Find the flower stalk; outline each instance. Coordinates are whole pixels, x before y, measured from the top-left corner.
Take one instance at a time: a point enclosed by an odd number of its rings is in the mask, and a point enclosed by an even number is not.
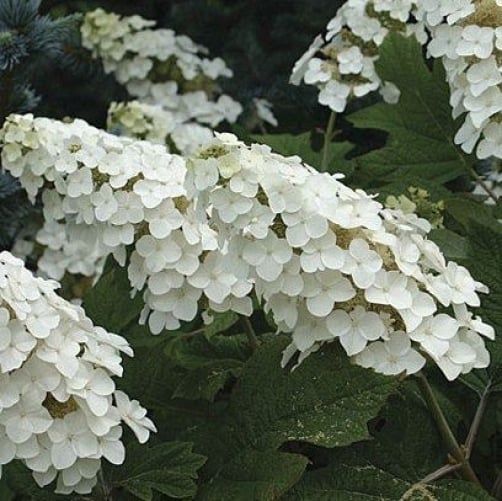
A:
[[[332,111],[329,118],[327,128],[324,135],[324,140],[322,154],[322,161],[320,169],[321,172],[326,172],[328,168],[328,158],[329,146],[334,135],[334,127],[336,119],[336,112]]]
[[[482,394],[474,417],[465,443],[466,451],[466,457],[469,458],[471,453],[479,431],[480,426],[488,405],[489,395],[490,397],[491,391],[492,381],[490,380],[484,390]]]
[[[241,316],[241,321],[244,327],[244,329],[249,341],[249,344],[253,352],[257,350],[260,346],[260,341],[257,336],[255,331],[249,318],[245,316]]]
[[[480,482],[471,466],[464,450],[459,444],[452,431],[428,381],[424,373],[419,371],[416,380],[421,394],[431,412],[433,418],[437,425],[439,431],[448,449],[450,454],[457,464],[460,465],[458,471],[464,479],[480,485]]]

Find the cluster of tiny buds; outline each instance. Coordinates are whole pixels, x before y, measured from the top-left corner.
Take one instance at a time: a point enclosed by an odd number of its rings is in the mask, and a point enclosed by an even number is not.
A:
[[[193,320],[201,311],[214,312],[232,311],[249,316],[253,310],[253,296],[270,313],[279,331],[291,333],[291,343],[284,353],[284,365],[296,355],[298,363],[325,343],[338,340],[349,356],[358,364],[385,374],[413,374],[422,368],[428,358],[435,362],[450,380],[475,368],[487,367],[490,359],[483,337],[493,339],[495,331],[468,310],[481,304],[478,294],[488,289],[472,278],[467,269],[454,262],[447,262],[436,244],[426,237],[432,225],[412,212],[384,207],[366,192],[349,188],[339,180],[344,176],[319,173],[296,157],[286,158],[271,152],[266,145],[247,146],[229,134],[221,134],[210,144],[187,159],[168,153],[163,146],[117,138],[79,121],[69,124],[28,116],[11,116],[0,133],[4,145],[2,163],[34,197],[44,184],[43,201],[47,224],[54,220],[65,230],[69,243],[78,248],[81,236],[93,231],[95,245],[106,245],[121,263],[126,265],[126,246],[132,246],[127,263],[131,288],[142,293],[145,305],[141,318],[153,333],[179,328],[182,322]]]
[[[398,209],[405,213],[416,213],[428,221],[433,229],[444,228],[442,214],[445,208],[444,201],[440,200],[436,202],[432,202],[429,192],[425,189],[409,186],[406,192],[396,197],[392,195],[388,196],[385,201],[385,206],[392,209]]]
[[[0,255],[0,382],[2,390],[0,394],[0,477],[2,466],[14,460],[21,460],[33,473],[33,477],[40,486],[45,486],[57,479],[56,492],[63,494],[75,492],[82,494],[90,493],[97,481],[97,475],[103,458],[116,465],[123,463],[126,451],[121,440],[123,421],[131,428],[141,443],[147,442],[151,431],[156,431],[154,424],[146,415],[146,410],[116,387],[113,376],[122,377],[121,352],[132,356],[132,350],[125,339],[94,325],[81,308],[65,301],[54,292],[58,285],[55,281],[35,277],[24,266],[23,262],[4,250]]]

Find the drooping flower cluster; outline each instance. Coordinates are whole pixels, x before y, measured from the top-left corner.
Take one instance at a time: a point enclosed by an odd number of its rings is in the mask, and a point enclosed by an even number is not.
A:
[[[138,16],[124,17],[98,9],[86,14],[84,22],[81,28],[83,45],[92,51],[94,55],[102,60],[105,72],[113,74],[119,83],[126,87],[130,95],[145,103],[159,105],[174,113],[181,113],[183,118],[178,121],[186,121],[186,116],[202,124],[208,124],[213,127],[225,120],[231,123],[235,121],[242,110],[241,105],[227,95],[220,95],[216,80],[221,77],[232,77],[232,72],[221,58],[210,59],[206,57],[207,49],[194,43],[191,39],[168,29],[153,29],[155,22],[146,20]]]
[[[450,380],[474,368],[487,367],[490,360],[482,336],[494,339],[493,330],[467,309],[480,304],[478,293],[488,289],[474,280],[466,269],[453,262],[447,263],[436,244],[426,238],[431,224],[413,214],[383,207],[365,192],[348,188],[339,181],[342,176],[322,174],[303,164],[298,157],[284,158],[263,145],[247,146],[226,133],[185,161],[181,157],[168,154],[163,147],[140,142],[125,143],[80,121],[68,124],[25,116],[12,116],[4,128],[3,164],[33,195],[44,180],[52,186],[44,192],[46,215],[52,220],[65,220],[73,240],[79,229],[94,228],[96,238],[112,248],[116,256],[124,259],[125,245],[134,244],[127,269],[132,288],[143,293],[145,303],[142,318],[154,333],[179,327],[181,321],[192,321],[201,310],[230,311],[251,315],[253,293],[273,317],[280,331],[291,333],[292,341],[284,355],[284,364],[299,351],[299,362],[324,343],[337,339],[354,362],[386,374],[415,373],[426,363],[425,354],[432,358]]]
[[[374,63],[378,58],[378,49],[389,32],[396,32],[407,36],[414,34],[424,42],[426,36],[420,25],[407,24],[414,2],[407,0],[348,0],[338,10],[335,17],[328,23],[326,34],[317,36],[305,54],[296,62],[289,82],[298,85],[303,80],[306,84],[315,85],[320,91],[318,98],[319,102],[336,112],[344,111],[349,100],[354,97],[361,97],[377,89],[387,102],[396,102],[399,97],[399,90],[390,82],[381,82],[374,68]]]
[[[493,156],[502,158],[502,0],[432,1],[418,0],[415,14],[416,18],[425,24],[431,39],[427,46],[428,54],[436,58],[442,58],[451,92],[450,99],[454,117],[465,114],[465,120],[455,136],[455,142],[461,145],[463,150],[469,153],[476,149],[477,158],[483,159]]]
[[[82,309],[63,300],[53,291],[59,286],[56,282],[34,277],[24,266],[23,262],[5,251],[0,253],[0,474],[2,466],[16,459],[21,460],[33,473],[33,477],[40,486],[47,485],[57,478],[57,492],[64,494],[75,492],[82,494],[91,492],[103,458],[116,465],[124,463],[125,451],[121,438],[123,421],[131,428],[141,443],[146,442],[151,431],[156,431],[144,408],[121,391],[117,390],[113,377],[122,377],[121,353],[133,354],[125,339],[93,325]]]

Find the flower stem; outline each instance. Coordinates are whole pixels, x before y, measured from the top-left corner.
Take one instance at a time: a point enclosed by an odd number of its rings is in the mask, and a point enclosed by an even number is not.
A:
[[[420,480],[419,484],[427,484],[439,479],[459,469],[461,465],[457,464],[454,465],[448,464],[441,467],[435,471],[427,475],[427,476]]]
[[[111,490],[109,485],[105,479],[102,469],[100,469],[97,475],[103,500],[106,501],[113,501]]]
[[[466,451],[466,457],[469,458],[475,443],[484,414],[485,414],[491,392],[492,381],[490,379],[482,394],[474,417],[465,443]]]
[[[254,352],[258,349],[260,345],[260,341],[257,336],[251,323],[250,319],[246,316],[241,316],[241,321],[244,327],[245,332],[248,338],[250,347]]]
[[[329,146],[333,137],[334,133],[334,127],[336,118],[336,114],[333,110],[330,115],[328,123],[327,128],[324,134],[324,140],[322,154],[322,161],[320,169],[321,172],[325,172],[328,167],[328,156]]]
[[[458,470],[464,479],[475,483],[481,485],[466,456],[464,451],[457,441],[442,411],[430,385],[425,375],[421,371],[417,376],[416,380],[421,393],[431,412],[434,420],[444,441],[447,446],[450,453],[456,463],[460,465]]]

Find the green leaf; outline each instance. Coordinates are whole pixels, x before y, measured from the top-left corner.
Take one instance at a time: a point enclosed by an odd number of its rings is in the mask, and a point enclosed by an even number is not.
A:
[[[304,162],[318,169],[321,169],[322,159],[322,151],[315,151],[312,145],[312,136],[311,131],[297,135],[287,134],[277,134],[255,135],[251,136],[252,140],[261,143],[267,144],[276,152],[286,156],[299,155]],[[339,172],[348,176],[352,173],[353,167],[351,162],[345,158],[347,154],[353,147],[353,144],[346,141],[342,142],[330,142],[328,152],[328,161],[327,163],[329,172]]]
[[[222,390],[230,379],[239,375],[240,371],[240,367],[230,367],[226,364],[214,363],[209,366],[186,373],[172,394],[172,398],[182,398],[190,400],[195,400],[202,399],[212,401],[221,389]]]
[[[213,400],[216,395],[226,384],[232,378],[237,378],[245,362],[252,353],[245,335],[221,336],[214,336],[208,339],[202,335],[197,335],[192,338],[188,338],[180,336],[168,344],[166,351],[172,364],[187,370],[174,391],[173,396],[193,400],[201,399]]]
[[[472,164],[472,160],[463,153],[452,141],[460,122],[452,120],[449,100],[449,91],[441,64],[435,64],[431,73],[424,62],[421,45],[412,37],[406,38],[391,32],[379,49],[379,59],[374,63],[381,80],[395,83],[401,92],[399,103],[393,104],[379,103],[351,114],[348,118],[356,127],[379,129],[389,132],[386,145],[382,148],[353,159],[357,167],[355,178],[362,186],[377,186],[411,177],[426,179],[438,183],[444,183],[466,173]]]
[[[472,483],[459,480],[440,480],[435,485],[434,494],[439,501],[496,501],[493,497]]]
[[[209,325],[205,326],[204,333],[205,337],[210,337],[221,333],[225,331],[237,323],[239,319],[239,317],[236,313],[231,311],[219,313],[213,313],[213,321]]]
[[[346,158],[346,156],[352,149],[354,145],[346,140],[342,142],[330,142],[328,146],[326,166],[327,166],[326,171],[332,173],[341,173],[348,177],[353,173],[354,167],[353,163]],[[315,163],[310,164],[320,170],[322,166],[322,150],[318,153],[318,157],[311,160]]]
[[[491,500],[492,498],[476,486],[459,481],[443,481],[436,484],[426,486],[417,484],[420,480],[446,463],[447,455],[441,444],[441,438],[427,410],[413,388],[413,381],[409,381],[402,390],[399,396],[392,397],[374,422],[372,433],[375,439],[357,443],[350,446],[329,451],[328,465],[306,473],[301,480],[286,497],[287,500],[352,501],[372,500],[376,501],[419,500]]]
[[[123,329],[139,316],[144,303],[142,299],[141,294],[137,294],[134,299],[130,298],[131,287],[127,276],[127,272],[126,268],[121,267],[110,257],[105,267],[105,271],[93,288],[84,296],[83,306],[88,316],[92,319],[95,324],[115,333],[121,333]]]
[[[33,478],[30,470],[21,462],[16,460],[6,465],[2,466],[2,479],[0,483],[0,499],[3,501],[8,501],[11,499],[19,500],[42,501],[63,501],[73,498],[65,496],[54,494],[55,485],[52,484],[43,489],[38,486]],[[13,493],[16,497],[9,498]]]
[[[429,238],[437,244],[447,259],[456,260],[465,259],[467,256],[467,246],[468,244],[467,239],[448,229],[434,229],[428,234]]]
[[[178,499],[191,497],[195,496],[196,488],[195,480],[197,476],[197,471],[205,462],[205,457],[192,452],[192,444],[180,442],[169,442],[152,447],[135,444],[128,449],[128,453],[125,463],[119,467],[111,467],[114,487],[122,487],[143,501],[151,501],[153,497],[153,491],[157,491],[170,497]]]
[[[228,336],[215,336],[208,339],[203,336],[199,335],[187,339],[181,336],[170,342],[166,348],[166,352],[173,363],[180,367],[187,369],[197,369],[206,367],[210,367],[213,363],[222,363],[226,364],[230,367],[241,367],[252,353],[246,336],[242,334]]]
[[[270,500],[278,499],[295,483],[300,479],[308,462],[307,458],[298,454],[283,453],[271,450],[265,451],[247,451],[243,454],[237,456],[235,461],[227,467],[215,483],[204,484],[199,491],[196,499],[207,501],[230,501],[237,500],[241,501]]]
[[[171,395],[179,381],[179,376],[173,368],[164,353],[164,348],[168,340],[168,334],[156,337],[144,332],[144,336],[150,336],[149,339],[157,343],[148,346],[134,347],[135,356],[132,358],[123,358],[123,365],[124,369],[122,378],[117,381],[118,387],[123,390],[134,398],[141,400],[141,403],[148,408],[162,408]]]
[[[15,495],[13,491],[9,488],[5,479],[5,475],[0,481],[0,499],[3,501],[13,501]]]
[[[500,219],[502,218],[502,198],[499,198],[496,203],[493,210],[493,214],[495,218]]]
[[[389,195],[399,196],[399,195],[403,194],[409,198],[410,196],[408,188],[412,186],[417,188],[424,189],[429,193],[431,201],[436,202],[447,198],[451,198],[451,192],[440,184],[423,178],[418,178],[409,176],[398,179],[377,189],[371,189],[368,191],[378,192],[380,201],[384,202]]]
[[[196,443],[196,450],[209,457],[203,472],[205,483],[202,492],[208,493],[208,499],[223,498],[229,488],[234,493],[240,493],[245,500],[252,483],[263,492],[282,490],[288,485],[293,485],[297,479],[298,458],[294,455],[276,451],[286,442],[301,441],[327,447],[341,446],[368,437],[367,421],[376,415],[388,396],[398,385],[397,379],[381,376],[351,364],[347,356],[339,347],[332,345],[311,356],[292,372],[280,367],[281,352],[288,343],[288,338],[280,337],[261,346],[246,364],[238,381],[225,413],[218,419],[187,433],[186,438]],[[264,478],[263,471],[259,466],[271,454],[275,455],[275,462],[282,467],[270,478]],[[265,496],[259,499],[277,499]],[[234,499],[242,499],[236,494]]]
[[[466,374],[461,375],[458,379],[461,383],[475,392],[480,396],[481,396],[487,387],[490,386],[490,391],[500,391],[502,388],[502,384],[494,384],[487,370],[485,369],[479,369],[481,370],[472,371]]]
[[[475,200],[462,196],[457,196],[444,199],[446,212],[454,219],[457,224],[459,231],[464,233],[468,231],[470,226],[471,222],[483,224],[489,226],[500,226],[497,220],[493,217],[492,210],[493,210],[492,206],[487,205]]]

